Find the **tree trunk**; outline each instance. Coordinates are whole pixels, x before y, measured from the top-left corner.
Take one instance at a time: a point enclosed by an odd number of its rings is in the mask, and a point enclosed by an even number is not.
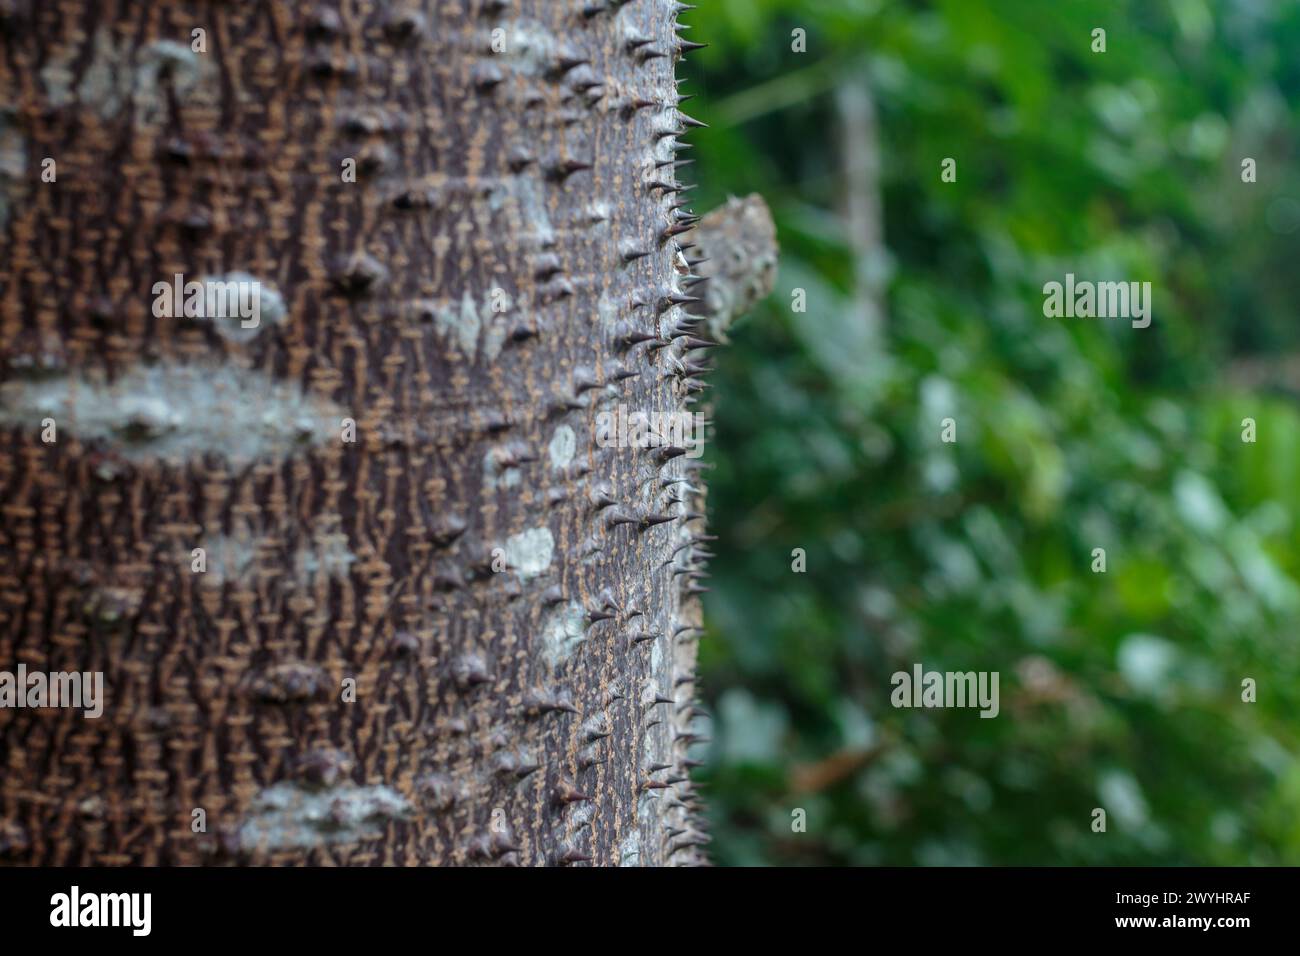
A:
[[[688,121],[678,111],[673,66],[684,49],[671,0],[425,0],[421,3],[249,3],[0,0],[0,256],[0,662],[12,696],[0,713],[0,859],[35,864],[655,864],[700,862],[702,842],[688,775],[701,534],[695,460],[677,447],[606,447],[603,412],[682,412],[700,387],[697,328],[683,310],[694,282],[678,245],[692,221],[678,206],[675,156]],[[81,673],[86,705],[96,672],[103,673],[102,716],[35,696],[31,673]]]

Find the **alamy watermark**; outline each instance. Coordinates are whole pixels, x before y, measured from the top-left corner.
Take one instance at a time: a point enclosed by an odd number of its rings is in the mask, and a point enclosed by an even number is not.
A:
[[[149,936],[151,931],[151,893],[132,892],[128,893],[82,892],[78,885],[72,885],[68,893],[57,893],[51,896],[50,925],[56,927],[130,927],[134,936]]]
[[[1150,282],[1107,282],[1075,281],[1074,273],[1066,273],[1065,282],[1049,281],[1043,285],[1044,302],[1043,313],[1048,318],[1129,318],[1133,328],[1147,328],[1151,322],[1152,295]]]
[[[698,412],[629,412],[626,406],[620,404],[613,412],[599,412],[596,422],[596,443],[600,448],[618,447],[622,448],[673,447],[685,449],[685,457],[696,458],[702,456],[706,421],[705,414]]]
[[[911,673],[904,671],[895,672],[891,678],[891,704],[896,708],[980,708],[980,718],[995,718],[999,712],[999,672],[952,672],[924,671],[921,664],[915,664]]]
[[[19,664],[16,672],[0,671],[0,708],[32,708],[61,707],[82,709],[86,718],[94,719],[102,716],[104,677],[103,672],[28,672],[25,664]]]
[[[178,317],[212,319],[239,319],[241,327],[247,329],[258,328],[261,320],[261,281],[229,276],[222,278],[206,278],[201,281],[185,281],[183,273],[175,273],[171,282],[161,281],[155,283],[151,288],[154,298],[152,312],[155,317]]]

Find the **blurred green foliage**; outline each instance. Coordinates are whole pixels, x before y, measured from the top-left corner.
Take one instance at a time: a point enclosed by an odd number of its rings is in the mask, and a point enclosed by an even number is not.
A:
[[[776,293],[719,349],[710,501],[716,548],[701,685],[714,717],[705,778],[719,864],[1300,864],[1300,417],[1297,413],[1300,279],[1300,169],[1294,160],[1300,91],[1300,5],[1259,0],[930,0],[720,0],[687,14],[691,38],[711,43],[686,63],[688,109],[712,127],[694,135],[699,209],[757,190],[773,205],[784,259]],[[876,115],[886,253],[866,269],[844,226],[847,155],[869,144],[843,141],[836,90],[869,89]],[[1044,318],[1042,284],[1065,276],[1153,282],[1154,323],[1143,330],[1121,320]],[[890,675],[920,662],[928,669],[1001,673],[1001,714],[891,708]],[[878,334],[857,306],[872,270],[882,277],[884,310]],[[1093,807],[1108,810],[1107,833],[1091,832]],[[957,420],[957,442],[940,442],[942,418]],[[1242,183],[1242,158],[1257,161],[1258,183]],[[940,181],[943,158],[957,159],[957,182]],[[1091,52],[1093,28],[1107,29],[1107,52]],[[1243,703],[1241,681],[1257,680],[1258,702]],[[807,573],[792,572],[793,548],[807,550]],[[1241,441],[1244,417],[1257,421],[1258,442]],[[1107,572],[1092,573],[1093,548],[1106,549]],[[807,53],[792,52],[793,29],[807,31]],[[807,312],[792,311],[792,289],[806,289]],[[807,832],[791,832],[796,807],[807,811]]]

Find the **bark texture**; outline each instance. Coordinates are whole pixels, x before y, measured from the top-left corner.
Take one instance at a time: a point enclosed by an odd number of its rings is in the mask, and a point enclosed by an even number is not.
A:
[[[701,523],[694,461],[672,448],[598,447],[600,411],[680,412],[702,387],[683,239],[693,220],[679,206],[675,159],[689,121],[677,110],[678,4],[665,0],[463,0],[227,3],[126,0],[0,0],[0,594],[0,670],[104,672],[104,716],[91,720],[72,708],[0,709],[0,860],[34,864],[655,864],[700,862],[702,843],[689,776]],[[262,320],[155,316],[154,286],[178,274],[258,282]]]

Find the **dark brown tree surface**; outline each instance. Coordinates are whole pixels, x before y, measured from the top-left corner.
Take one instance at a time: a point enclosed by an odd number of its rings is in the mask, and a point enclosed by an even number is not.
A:
[[[690,270],[710,238],[681,205],[676,163],[689,120],[679,111],[674,66],[685,49],[672,0],[461,0],[231,3],[128,0],[0,0],[0,671],[103,672],[103,716],[68,707],[0,708],[0,861],[33,864],[666,864],[702,862],[704,841],[689,775],[704,528],[697,460],[672,447],[601,447],[602,412],[682,413],[699,394],[708,325],[684,311],[705,290]],[[176,276],[256,283],[261,319],[157,315],[155,286]],[[759,201],[741,207],[760,251],[714,272],[704,304],[717,313],[746,305],[771,282],[772,225]],[[760,264],[761,279],[732,277],[747,261]]]

